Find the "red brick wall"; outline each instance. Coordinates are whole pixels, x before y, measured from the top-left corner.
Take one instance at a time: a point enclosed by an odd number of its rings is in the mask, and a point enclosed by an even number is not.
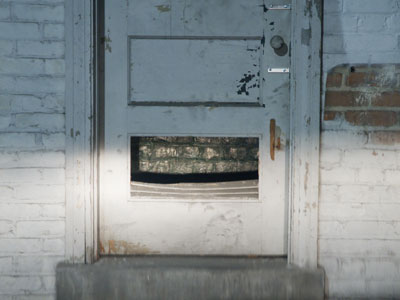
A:
[[[385,144],[391,144],[400,143],[400,65],[343,65],[334,68],[327,76],[326,87],[324,116],[324,120],[323,124],[330,128],[334,127],[342,129],[353,127],[367,131],[371,140]]]

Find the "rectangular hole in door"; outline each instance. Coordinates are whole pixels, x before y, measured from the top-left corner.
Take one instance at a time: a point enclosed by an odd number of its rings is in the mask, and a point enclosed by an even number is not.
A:
[[[159,199],[170,200],[251,200],[258,199],[258,191],[259,139],[255,137],[192,137],[186,136],[182,137],[174,136],[144,136],[140,137],[131,137],[131,200]]]

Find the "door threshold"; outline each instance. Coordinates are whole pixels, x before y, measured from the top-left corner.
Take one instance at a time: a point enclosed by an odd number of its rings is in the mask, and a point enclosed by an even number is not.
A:
[[[103,257],[97,263],[90,265],[61,264],[57,266],[57,299],[61,300],[66,299],[117,299],[121,300],[128,299],[311,299],[323,299],[324,293],[324,273],[322,269],[308,270],[287,264],[287,258],[263,257],[258,258],[238,257],[163,256],[130,256],[128,257]]]

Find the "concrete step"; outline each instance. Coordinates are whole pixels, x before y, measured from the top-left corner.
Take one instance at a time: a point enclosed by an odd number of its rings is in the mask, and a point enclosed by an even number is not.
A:
[[[324,274],[321,269],[313,270],[304,270],[287,264],[286,259],[280,258],[209,257],[183,257],[165,256],[159,257],[109,257],[100,259],[97,263],[91,265],[75,264],[60,264],[57,268],[57,299],[62,300],[80,299],[89,300],[105,299],[109,300],[142,299],[257,299],[323,299],[324,293]]]

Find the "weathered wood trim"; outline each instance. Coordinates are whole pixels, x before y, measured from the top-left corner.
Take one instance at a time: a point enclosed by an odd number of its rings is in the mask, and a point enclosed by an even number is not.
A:
[[[95,219],[96,180],[96,174],[94,121],[93,80],[93,0],[67,0],[65,4],[65,28],[66,50],[66,89],[65,93],[66,115],[66,260],[73,263],[92,262],[96,249]]]
[[[292,38],[291,87],[291,119],[290,150],[289,220],[289,262],[307,268],[316,268],[318,251],[317,243],[318,229],[319,156],[320,122],[320,109],[321,51],[322,17],[322,0],[293,0]]]

